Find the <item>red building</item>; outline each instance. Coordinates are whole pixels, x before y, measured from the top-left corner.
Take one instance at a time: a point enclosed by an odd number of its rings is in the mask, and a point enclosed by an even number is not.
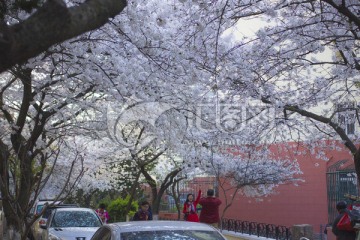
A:
[[[316,156],[320,155],[315,151],[311,153],[304,148],[298,150],[304,153],[300,155],[294,154],[290,151],[278,151],[279,145],[271,147],[271,151],[275,152],[280,156],[287,156],[298,161],[300,167],[303,174],[295,177],[303,179],[296,184],[298,185],[290,184],[282,185],[275,189],[275,193],[271,195],[258,198],[247,197],[243,195],[237,194],[231,206],[225,213],[224,218],[260,223],[272,224],[290,227],[296,224],[309,224],[313,226],[315,233],[320,233],[324,228],[327,223],[331,222],[337,213],[335,209],[336,202],[345,199],[344,194],[348,193],[357,195],[357,184],[354,172],[353,158],[349,151],[339,143],[337,146],[339,150],[326,150],[325,153],[327,160],[321,159]],[[191,190],[190,192],[196,193],[199,188],[203,190],[213,186],[214,181],[209,178],[202,178],[200,177],[195,179],[187,185]],[[177,214],[165,211],[160,213],[160,217],[177,219]],[[219,189],[219,197],[223,202],[220,211],[223,211],[225,207],[225,201],[223,193]],[[282,147],[288,146],[292,143],[286,143]],[[227,192],[230,196],[233,193]]]
[[[272,195],[259,198],[251,198],[241,195],[236,196],[232,206],[225,212],[225,218],[279,225],[290,227],[296,224],[311,224],[316,232],[320,231],[320,225],[326,225],[328,222],[329,214],[335,206],[336,197],[331,200],[329,195],[333,191],[338,194],[340,185],[336,185],[329,183],[329,174],[334,170],[339,171],[346,169],[353,165],[352,157],[348,150],[338,144],[341,150],[328,150],[324,152],[329,160],[323,160],[316,157],[317,153],[307,153],[299,155],[294,154],[293,159],[297,159],[303,174],[299,176],[303,181],[296,186],[292,184],[282,185],[275,189],[276,192]],[[278,152],[279,156],[283,154],[293,154],[290,152]],[[277,151],[278,147],[273,145],[272,151]],[[224,198],[219,190],[220,196],[224,203]],[[345,177],[343,181],[349,181]],[[300,150],[305,152],[305,148]],[[334,185],[338,188],[334,190]],[[223,204],[222,208],[226,207]]]

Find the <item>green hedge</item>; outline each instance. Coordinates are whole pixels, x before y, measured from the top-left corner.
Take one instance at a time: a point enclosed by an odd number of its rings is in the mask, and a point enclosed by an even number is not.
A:
[[[128,203],[130,197],[128,195],[125,199],[119,198],[116,199],[110,202],[107,208],[110,218],[109,222],[122,222],[126,221],[126,217],[125,213],[126,207]],[[133,201],[131,205],[131,210],[130,208],[129,216],[132,217],[138,209],[138,203],[135,201]]]

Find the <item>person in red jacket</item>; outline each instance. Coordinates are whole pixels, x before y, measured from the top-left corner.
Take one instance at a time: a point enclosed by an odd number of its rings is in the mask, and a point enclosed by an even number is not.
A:
[[[201,194],[201,190],[199,190],[198,195],[195,201],[194,200],[194,195],[192,194],[188,194],[183,208],[184,218],[185,221],[194,222],[199,222],[199,218],[196,212],[196,208],[200,198]]]
[[[199,202],[202,206],[202,209],[200,215],[200,222],[209,224],[217,228],[218,228],[218,224],[220,219],[219,214],[219,207],[222,203],[220,199],[216,198],[214,195],[214,190],[210,188],[207,192],[207,197],[205,198],[201,198]]]

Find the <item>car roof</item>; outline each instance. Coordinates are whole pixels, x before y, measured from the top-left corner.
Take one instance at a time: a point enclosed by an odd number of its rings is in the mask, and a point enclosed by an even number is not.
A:
[[[39,201],[33,206],[37,208],[40,207],[44,206],[46,204],[55,206],[54,205],[62,204],[61,203],[61,201]]]
[[[57,212],[62,211],[85,211],[94,212],[94,210],[89,208],[84,208],[73,206],[69,206],[71,207],[65,207],[55,208],[55,209]]]
[[[76,204],[60,204],[58,205],[48,206],[46,210],[41,216],[41,218],[48,218],[53,210],[60,208],[78,208],[80,207]]]
[[[35,203],[38,205],[42,205],[46,203],[51,204],[60,204],[61,202],[62,201],[47,200],[40,200]]]
[[[216,229],[206,224],[200,223],[191,222],[183,221],[133,221],[129,222],[122,222],[107,224],[118,231],[122,232],[145,231],[168,230],[189,230],[212,231],[217,231]]]
[[[75,204],[58,204],[56,205],[50,206],[49,205],[47,209],[51,209],[64,208],[79,208],[79,205]]]

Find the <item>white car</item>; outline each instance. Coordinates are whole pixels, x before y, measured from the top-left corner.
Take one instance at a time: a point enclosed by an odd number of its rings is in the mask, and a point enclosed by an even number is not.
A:
[[[40,227],[45,230],[42,234],[42,240],[87,240],[91,238],[98,228],[102,226],[102,222],[101,220],[94,210],[87,208],[82,208],[71,207],[67,208],[57,208],[53,210],[50,216],[47,221],[47,225],[41,225]]]
[[[32,240],[41,240],[42,238],[42,232],[45,230],[41,228],[42,224],[44,226],[46,226],[47,220],[51,215],[51,213],[54,209],[61,208],[78,207],[78,205],[74,204],[57,204],[59,205],[49,206],[48,206],[45,212],[44,211],[40,218],[37,219],[31,227],[29,235],[29,239]]]
[[[123,222],[108,224],[104,225],[98,229],[91,239],[92,240],[167,240],[175,239],[173,240],[227,240],[218,230],[211,226],[206,224],[182,221],[133,221],[131,222]]]

